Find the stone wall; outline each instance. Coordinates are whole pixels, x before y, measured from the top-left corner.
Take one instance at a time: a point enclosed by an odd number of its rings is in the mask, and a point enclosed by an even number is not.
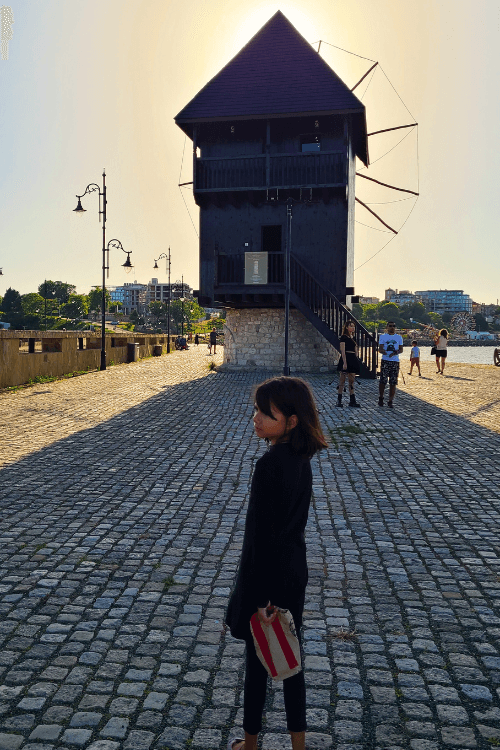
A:
[[[283,309],[268,308],[256,309],[228,310],[224,331],[224,357],[223,368],[237,370],[268,369],[281,372],[284,364],[284,321],[285,313]],[[290,309],[289,343],[289,365],[292,373],[309,372],[333,372],[340,355],[298,310]]]
[[[34,380],[38,377],[56,377],[75,372],[100,368],[101,338],[99,334],[84,332],[0,330],[0,388],[4,388],[24,384]],[[162,353],[166,351],[167,339],[166,335],[152,335],[122,331],[113,334],[106,334],[106,365],[122,363],[129,361],[127,343],[139,343],[139,358],[151,356],[155,346],[162,345]]]

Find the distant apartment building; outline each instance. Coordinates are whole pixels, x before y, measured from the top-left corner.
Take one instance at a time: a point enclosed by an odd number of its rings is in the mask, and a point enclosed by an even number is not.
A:
[[[499,308],[499,304],[489,304],[472,302],[472,314],[481,314],[486,317],[491,317],[495,316],[495,311]]]
[[[150,303],[156,301],[167,302],[171,293],[171,301],[177,300],[182,298],[187,299],[193,299],[193,290],[187,283],[179,281],[174,282],[170,284],[164,283],[160,283],[157,278],[153,278],[146,284],[138,283],[137,281],[125,283],[121,286],[113,286],[107,287],[110,293],[112,301],[119,301],[122,305],[121,311],[128,315],[133,309],[141,314],[145,313]]]
[[[170,284],[164,283],[160,283],[157,278],[152,278],[147,287],[147,300],[148,304],[154,301],[167,302],[170,296],[171,301],[183,298],[186,299],[193,299],[193,289],[185,282],[177,281]]]
[[[359,303],[362,304],[378,304],[380,301],[380,299],[376,297],[368,297],[360,296],[359,299]]]
[[[114,293],[118,298],[121,297],[120,301],[122,302],[122,311],[127,315],[135,309],[139,314],[145,312],[147,301],[147,285],[135,282],[126,282],[121,286],[115,288]]]
[[[385,290],[385,301],[393,302],[398,305],[410,304],[423,301],[419,298],[419,294],[418,292],[414,294],[408,290],[397,290],[389,288]]]
[[[441,315],[445,313],[467,312],[472,314],[472,300],[469,295],[464,294],[463,290],[428,290],[424,291],[418,291],[414,294],[418,296],[425,306],[426,310],[430,312],[435,312]]]

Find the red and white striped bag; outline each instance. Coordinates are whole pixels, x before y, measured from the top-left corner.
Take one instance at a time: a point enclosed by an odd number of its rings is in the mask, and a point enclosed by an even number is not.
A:
[[[299,642],[297,637],[293,618],[289,610],[278,609],[278,615],[270,625],[263,624],[256,613],[250,618],[250,626],[257,655],[267,672],[274,681],[280,681],[299,673],[302,668]]]

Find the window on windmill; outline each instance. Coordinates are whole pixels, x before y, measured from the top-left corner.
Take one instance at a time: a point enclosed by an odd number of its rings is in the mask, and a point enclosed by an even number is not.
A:
[[[313,135],[311,136],[303,136],[301,139],[301,152],[316,152],[321,150],[321,144],[319,135]]]

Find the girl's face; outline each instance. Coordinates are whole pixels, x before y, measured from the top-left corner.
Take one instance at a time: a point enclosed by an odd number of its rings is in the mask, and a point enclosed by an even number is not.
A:
[[[274,419],[261,412],[257,404],[254,405],[254,414],[253,418],[255,433],[260,438],[267,439],[273,445],[284,437],[297,423],[297,419],[294,414],[288,421],[283,413],[276,408],[271,401],[270,409]]]
[[[350,335],[352,335],[353,334],[355,330],[355,326],[354,322],[350,322],[347,326],[347,329]]]

